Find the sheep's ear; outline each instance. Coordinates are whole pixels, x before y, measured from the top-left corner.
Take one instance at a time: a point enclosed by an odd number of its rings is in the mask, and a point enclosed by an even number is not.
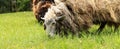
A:
[[[59,16],[61,17],[58,17],[57,16],[56,21],[60,21],[64,20],[65,17],[63,16]]]
[[[41,17],[42,20],[45,20],[45,18]]]

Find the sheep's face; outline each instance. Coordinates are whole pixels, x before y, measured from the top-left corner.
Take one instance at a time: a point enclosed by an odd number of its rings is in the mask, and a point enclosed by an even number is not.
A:
[[[51,7],[46,14],[44,18],[45,21],[44,24],[45,29],[49,36],[54,36],[55,32],[56,34],[57,29],[59,26],[59,24],[63,19],[64,18],[62,10],[61,10],[58,8],[54,6],[55,7]]]
[[[55,19],[51,19],[44,22],[44,27],[49,36],[54,36],[54,35],[56,31],[56,23],[57,23]]]

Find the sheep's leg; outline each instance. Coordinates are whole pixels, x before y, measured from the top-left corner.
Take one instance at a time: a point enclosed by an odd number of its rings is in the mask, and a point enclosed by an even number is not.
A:
[[[104,29],[107,22],[103,22],[103,24],[102,22],[98,30],[97,31],[98,34],[100,34],[100,32]]]

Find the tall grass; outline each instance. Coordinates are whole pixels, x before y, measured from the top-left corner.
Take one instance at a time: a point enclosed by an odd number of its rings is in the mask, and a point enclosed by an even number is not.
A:
[[[106,27],[103,32],[99,35],[85,34],[80,38],[76,37],[72,38],[71,36],[67,37],[63,37],[55,36],[55,38],[48,38],[48,37],[45,32],[43,28],[43,26],[38,23],[37,22],[35,18],[32,13],[33,12],[15,12],[17,13],[12,13],[0,14],[0,49],[119,49],[120,47],[120,36],[119,31],[115,33],[113,33],[112,29],[110,27]],[[95,30],[99,27],[97,26],[93,26],[90,30],[91,33],[95,32]]]

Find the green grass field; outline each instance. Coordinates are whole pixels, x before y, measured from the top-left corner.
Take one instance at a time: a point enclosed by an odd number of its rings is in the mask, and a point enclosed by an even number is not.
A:
[[[69,38],[63,37],[55,36],[55,38],[48,38],[48,37],[45,32],[43,28],[43,26],[38,23],[37,22],[32,12],[19,12],[15,13],[10,13],[0,14],[0,49],[120,49],[120,36],[119,31],[115,33],[113,33],[113,28],[111,29],[110,27],[106,27],[103,32],[99,35],[84,34],[83,37],[79,38],[77,37],[71,38],[71,36],[67,37]],[[93,26],[90,30],[91,33],[96,31],[95,30],[99,27],[97,26]]]

